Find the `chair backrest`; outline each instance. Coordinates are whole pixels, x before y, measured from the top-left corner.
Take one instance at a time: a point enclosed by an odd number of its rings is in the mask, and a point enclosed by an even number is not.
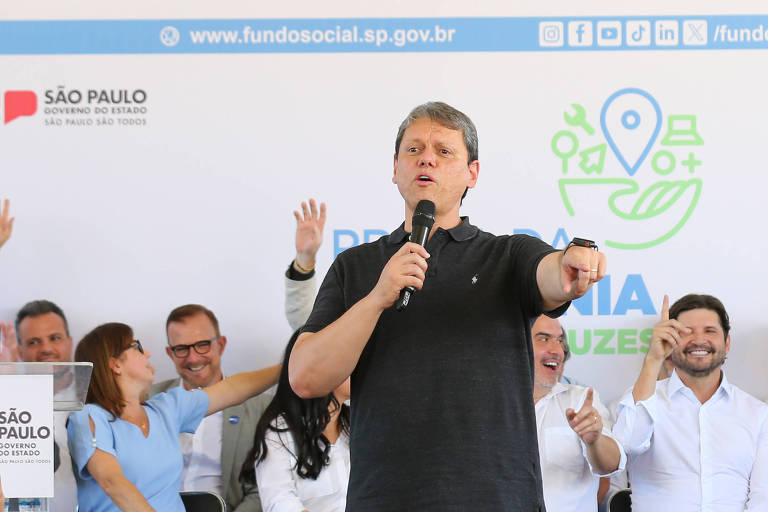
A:
[[[616,492],[611,497],[609,501],[609,508],[608,506],[610,512],[631,512],[631,489],[626,488]]]
[[[185,507],[186,512],[226,512],[226,505],[221,496],[213,492],[195,491],[184,491],[179,493]]]

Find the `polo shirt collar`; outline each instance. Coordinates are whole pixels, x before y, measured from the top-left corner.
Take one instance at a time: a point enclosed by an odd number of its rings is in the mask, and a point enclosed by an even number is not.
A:
[[[460,242],[468,240],[476,236],[478,232],[478,228],[470,223],[468,216],[464,216],[458,225],[448,230],[447,231],[454,241]],[[389,235],[389,243],[395,245],[400,244],[407,240],[410,234],[404,230],[404,223],[403,223]]]

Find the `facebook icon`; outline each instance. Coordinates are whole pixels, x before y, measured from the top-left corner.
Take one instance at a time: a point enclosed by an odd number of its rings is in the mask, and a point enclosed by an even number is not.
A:
[[[592,22],[586,21],[572,21],[568,23],[568,44],[573,47],[582,46],[593,46],[593,26]]]

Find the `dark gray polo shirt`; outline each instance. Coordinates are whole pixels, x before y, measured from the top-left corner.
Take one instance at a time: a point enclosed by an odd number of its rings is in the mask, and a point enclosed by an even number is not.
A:
[[[543,307],[535,275],[538,262],[554,249],[538,239],[525,235],[495,236],[477,229],[464,217],[462,223],[449,231],[438,229],[425,247],[431,255],[423,289],[414,294],[406,310],[398,313],[392,307],[382,314],[352,375],[351,468],[347,505],[349,512],[438,511],[544,511],[539,463],[533,395],[533,360],[529,327]],[[408,240],[402,225],[385,238],[346,250],[336,258],[324,281],[304,331],[317,332],[335,320],[373,289],[387,260]],[[563,313],[567,304],[554,313]]]

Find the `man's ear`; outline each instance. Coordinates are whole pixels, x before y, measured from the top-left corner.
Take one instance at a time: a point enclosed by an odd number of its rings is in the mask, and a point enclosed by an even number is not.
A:
[[[730,334],[727,335],[725,342],[725,352],[727,355],[730,349],[731,341],[731,339]]]
[[[165,351],[169,358],[172,360],[174,359],[172,351],[170,347],[166,345],[165,347]]]
[[[468,168],[470,175],[470,180],[466,187],[470,188],[474,188],[477,182],[479,175],[479,160],[475,160],[470,163]]]
[[[221,355],[224,351],[225,347],[227,343],[227,339],[226,336],[220,336],[218,340],[218,342],[220,346],[220,353]]]
[[[396,179],[397,171],[397,167],[398,161],[397,154],[395,154],[393,160],[393,170],[392,183],[397,183]]]

